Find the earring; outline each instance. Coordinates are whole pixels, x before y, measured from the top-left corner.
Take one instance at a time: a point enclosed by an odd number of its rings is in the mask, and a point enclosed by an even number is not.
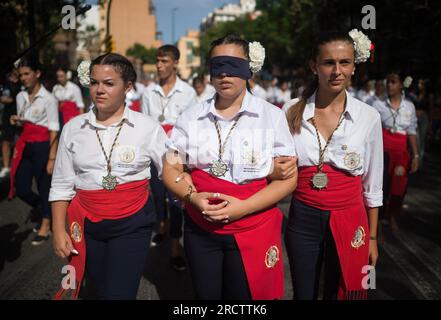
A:
[[[355,73],[355,71],[353,71],[352,74],[353,76]]]

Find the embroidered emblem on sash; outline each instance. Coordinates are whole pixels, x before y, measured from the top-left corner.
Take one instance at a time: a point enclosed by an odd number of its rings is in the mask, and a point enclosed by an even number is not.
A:
[[[350,152],[346,154],[344,158],[344,163],[346,167],[350,169],[354,169],[358,167],[360,163],[360,155],[355,152]]]
[[[267,250],[265,257],[265,264],[267,268],[273,268],[277,263],[280,259],[278,246],[274,245]]]
[[[70,227],[71,238],[76,242],[78,243],[82,241],[82,231],[80,226],[77,222],[73,222]]]
[[[351,246],[356,249],[357,249],[364,245],[365,243],[365,236],[366,236],[364,228],[361,226],[359,226],[355,232],[354,236],[351,242]]]

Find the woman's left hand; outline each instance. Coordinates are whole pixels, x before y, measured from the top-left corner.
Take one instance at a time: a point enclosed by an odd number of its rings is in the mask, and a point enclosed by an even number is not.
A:
[[[54,166],[55,160],[51,159],[49,160],[48,160],[47,164],[47,168],[46,168],[48,175],[52,175],[54,170]]]
[[[217,193],[215,199],[223,200],[229,202],[224,208],[214,211],[207,211],[203,213],[206,219],[212,222],[225,223],[231,222],[237,220],[241,218],[247,214],[246,210],[245,201],[234,197],[223,194]]]
[[[415,173],[418,169],[419,165],[419,159],[417,158],[413,158],[411,164],[411,168],[410,172],[411,174]]]
[[[378,253],[378,247],[377,240],[370,240],[369,243],[369,263],[370,265],[375,267],[376,264],[378,259],[379,254]]]

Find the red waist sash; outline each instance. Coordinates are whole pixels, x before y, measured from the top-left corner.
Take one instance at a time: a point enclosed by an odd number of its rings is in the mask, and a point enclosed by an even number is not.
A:
[[[362,273],[362,268],[368,264],[369,248],[369,228],[367,215],[362,196],[362,185],[361,176],[352,176],[329,165],[324,165],[323,172],[327,174],[329,182],[327,188],[320,190],[313,188],[311,180],[313,176],[317,171],[317,166],[299,168],[298,185],[293,195],[298,200],[309,206],[317,208],[321,210],[330,211],[330,226],[336,246],[339,258],[342,274],[338,295],[339,299],[367,299],[367,292],[362,286],[362,278],[367,275]]]
[[[135,100],[131,102],[130,109],[137,112],[141,112],[141,101],[139,100]]]
[[[408,180],[408,174],[410,157],[409,153],[407,149],[407,136],[400,133],[393,134],[389,130],[383,129],[383,139],[384,151],[388,154],[389,162],[388,168],[384,168],[386,169],[390,178],[390,191],[391,195],[403,196],[405,192]],[[404,172],[401,176],[395,174],[396,168],[398,167],[402,167]]]
[[[49,131],[47,127],[42,126],[34,124],[29,122],[25,122],[23,126],[23,130],[21,134],[16,143],[13,156],[11,165],[10,180],[10,190],[8,196],[9,201],[14,197],[15,193],[15,176],[18,168],[21,161],[24,149],[25,149],[26,143],[41,142],[49,141]]]
[[[206,231],[221,234],[231,234],[235,237],[244,265],[251,293],[252,299],[257,300],[282,299],[284,294],[282,248],[281,242],[282,214],[278,208],[273,206],[265,210],[245,217],[227,224],[210,222],[205,220],[199,210],[192,206],[187,204],[186,209],[193,221]],[[198,192],[217,192],[232,196],[242,200],[248,198],[260,190],[266,187],[267,183],[265,179],[254,181],[244,185],[240,185],[214,177],[203,171],[197,169],[192,171],[193,182]]]
[[[73,247],[78,251],[79,255],[71,255],[69,258],[69,263],[74,269],[76,273],[76,280],[75,289],[72,295],[75,300],[78,296],[81,284],[85,272],[86,258],[86,246],[84,232],[84,221],[86,217],[93,222],[98,222],[104,220],[115,220],[128,217],[136,213],[143,208],[148,198],[149,193],[148,188],[149,180],[141,180],[118,185],[114,191],[108,191],[103,189],[99,190],[78,190],[76,195],[71,202],[68,209],[68,219],[69,233],[72,240]],[[61,288],[54,297],[55,301],[61,299],[67,294],[67,289]]]
[[[79,115],[80,113],[79,111],[76,103],[72,101],[61,101],[59,104],[59,110],[62,114],[63,122],[63,124],[65,124],[71,119]]]

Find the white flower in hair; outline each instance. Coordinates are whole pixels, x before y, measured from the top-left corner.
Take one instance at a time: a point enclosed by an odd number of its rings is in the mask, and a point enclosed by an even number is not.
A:
[[[359,63],[367,61],[367,60],[370,56],[371,42],[367,36],[362,32],[357,30],[358,29],[352,29],[349,33],[349,35],[352,39],[354,44],[355,52],[355,63]]]
[[[250,68],[253,73],[256,73],[260,71],[264,63],[265,57],[265,48],[258,42],[252,42],[250,43],[249,44],[249,53],[250,63],[249,61]]]
[[[409,88],[411,85],[413,80],[412,77],[408,76],[404,79],[403,84],[403,85],[405,88]]]
[[[82,86],[87,87],[90,85],[90,69],[91,61],[89,60],[83,60],[79,65],[77,69],[78,77],[80,82]]]

